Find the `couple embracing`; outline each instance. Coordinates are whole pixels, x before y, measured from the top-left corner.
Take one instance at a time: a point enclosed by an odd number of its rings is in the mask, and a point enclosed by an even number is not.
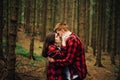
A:
[[[42,56],[48,58],[49,64],[48,62],[47,69],[47,80],[84,80],[84,77],[85,79],[87,73],[87,69],[85,60],[85,56],[84,47],[79,37],[69,30],[68,25],[63,23],[58,23],[55,27],[53,32],[48,33],[46,37],[43,45]]]

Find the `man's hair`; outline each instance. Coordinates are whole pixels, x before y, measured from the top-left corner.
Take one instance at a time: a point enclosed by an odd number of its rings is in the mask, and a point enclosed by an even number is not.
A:
[[[57,23],[54,29],[55,33],[57,31],[59,31],[63,29],[64,31],[68,31],[69,29],[67,24],[63,23]]]

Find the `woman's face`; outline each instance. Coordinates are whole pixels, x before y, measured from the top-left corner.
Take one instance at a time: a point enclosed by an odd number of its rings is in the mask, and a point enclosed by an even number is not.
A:
[[[61,42],[60,37],[56,32],[55,35],[55,43],[59,43],[58,44]]]

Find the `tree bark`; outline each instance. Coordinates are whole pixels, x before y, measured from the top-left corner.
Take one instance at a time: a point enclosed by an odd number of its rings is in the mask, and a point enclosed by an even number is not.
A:
[[[80,34],[79,34],[81,39],[85,45],[85,30],[86,22],[85,24],[86,18],[86,0],[80,0]]]
[[[7,58],[7,60],[8,64],[7,62],[8,75],[7,79],[10,80],[15,80],[15,70],[16,56],[15,52],[16,42],[17,33],[18,19],[18,9],[19,1],[17,0],[12,0],[10,4],[10,13],[11,11],[10,21],[9,36],[9,50]]]
[[[3,27],[4,29],[3,20],[3,0],[1,0],[0,3],[0,60],[4,60],[3,49],[2,45],[3,39]]]
[[[36,14],[36,0],[34,0],[34,14],[33,25],[32,34],[30,42],[30,54],[29,58],[35,60],[34,55],[33,57],[34,51],[34,41],[35,37],[34,39],[35,35],[35,30],[36,24],[35,26],[36,16],[35,18]]]

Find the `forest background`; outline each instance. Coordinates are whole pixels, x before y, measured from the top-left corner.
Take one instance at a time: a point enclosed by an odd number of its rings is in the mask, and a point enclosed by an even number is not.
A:
[[[68,24],[71,31],[76,33],[81,39],[84,45],[85,45],[86,57],[86,61],[88,68],[88,74],[86,78],[86,80],[120,80],[120,4],[120,0],[0,0],[0,80],[45,80],[46,76],[45,77],[47,60],[41,56],[41,53],[43,42],[47,33],[51,32],[54,28],[57,23],[59,22],[63,22]]]

